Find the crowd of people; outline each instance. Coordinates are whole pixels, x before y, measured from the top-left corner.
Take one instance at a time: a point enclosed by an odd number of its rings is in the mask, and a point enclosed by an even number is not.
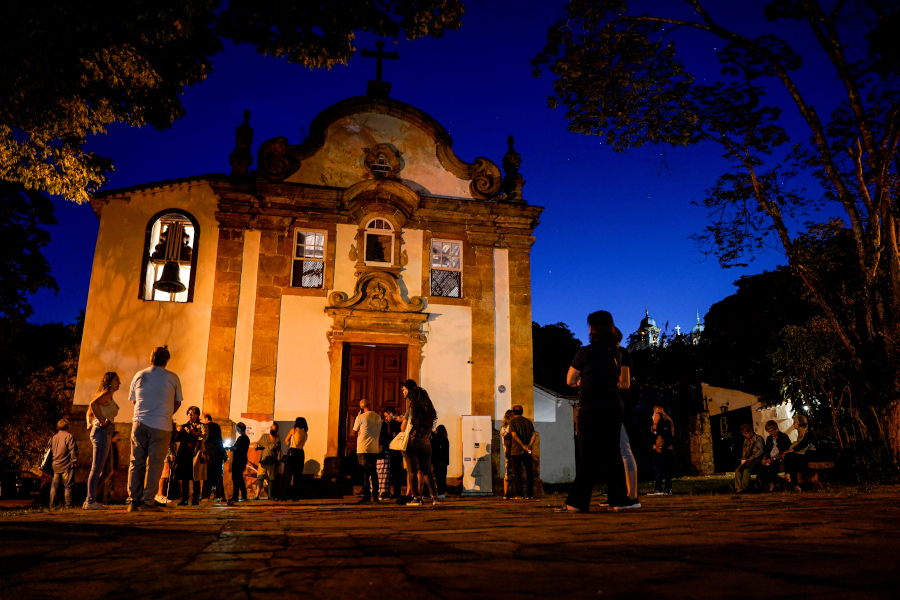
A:
[[[177,499],[180,506],[199,505],[202,500],[226,502],[230,505],[249,499],[245,478],[251,445],[244,422],[235,424],[235,442],[227,449],[219,425],[194,405],[186,408],[186,421],[178,426],[172,419],[184,401],[179,376],[166,368],[171,355],[166,347],[153,350],[149,367],[135,374],[128,393],[134,408],[128,484],[127,511],[155,511]],[[607,475],[607,501],[600,505],[616,511],[641,508],[637,490],[637,468],[630,441],[634,436],[630,390],[632,362],[610,312],[598,311],[588,315],[590,343],[577,352],[567,374],[567,383],[578,390],[579,402],[576,419],[576,478],[561,511],[588,512],[594,483],[602,466]],[[388,406],[380,416],[364,398],[352,427],[356,437],[356,454],[363,481],[361,503],[395,500],[413,507],[445,499],[449,444],[445,426],[435,426],[438,415],[427,392],[410,379],[399,386],[407,409],[401,416]],[[740,463],[734,474],[736,492],[771,490],[783,479],[799,490],[799,475],[814,457],[816,440],[804,415],[795,416],[799,439],[794,444],[773,420],[766,423],[767,439],[756,434],[751,423],[741,426],[744,441]],[[259,455],[256,471],[255,499],[300,500],[309,428],[305,418],[298,417],[282,442],[276,422],[254,443]],[[85,414],[93,451],[84,510],[104,509],[117,460],[114,420],[120,409],[113,396],[122,384],[116,372],[105,373]],[[500,428],[505,460],[504,499],[534,497],[533,449],[538,437],[533,424],[518,405],[506,412]],[[44,462],[52,462],[51,507],[72,506],[72,490],[78,450],[67,419],[60,419]],[[655,486],[650,495],[672,495],[672,459],[675,439],[674,422],[661,404],[653,407],[651,430]],[[233,495],[226,499],[223,472],[230,451]],[[753,472],[757,474],[756,485],[751,486]],[[402,494],[405,467],[406,495]]]

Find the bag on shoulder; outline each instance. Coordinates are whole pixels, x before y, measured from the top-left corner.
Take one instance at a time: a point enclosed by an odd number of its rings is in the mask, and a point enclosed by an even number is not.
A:
[[[52,445],[52,437],[49,443],[43,456],[40,467],[42,471],[48,474],[53,474],[53,469],[52,462],[53,464]]]
[[[407,423],[406,430],[399,433],[394,437],[389,446],[390,450],[401,451],[406,451],[412,429],[410,415],[408,412],[406,417]]]

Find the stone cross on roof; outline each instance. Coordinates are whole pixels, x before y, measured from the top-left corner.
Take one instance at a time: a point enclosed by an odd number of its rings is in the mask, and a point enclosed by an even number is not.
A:
[[[382,82],[382,75],[383,59],[398,60],[400,57],[396,51],[388,53],[383,52],[384,42],[379,39],[376,43],[377,51],[373,51],[366,49],[362,49],[359,54],[364,57],[371,57],[377,59],[376,72],[376,77],[375,81]]]

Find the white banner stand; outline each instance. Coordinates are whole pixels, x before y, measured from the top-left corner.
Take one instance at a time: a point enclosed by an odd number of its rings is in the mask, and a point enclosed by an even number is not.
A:
[[[482,416],[462,415],[462,424],[463,489],[461,495],[467,496],[493,495],[492,484],[492,440],[493,424],[490,416]]]

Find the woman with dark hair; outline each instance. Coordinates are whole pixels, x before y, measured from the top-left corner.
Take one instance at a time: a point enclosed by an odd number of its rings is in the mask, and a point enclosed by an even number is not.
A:
[[[200,410],[197,406],[191,406],[187,409],[188,421],[177,428],[178,449],[176,457],[175,478],[180,481],[181,493],[181,500],[178,506],[187,506],[190,498],[191,505],[199,505],[201,486],[201,482],[206,480],[206,458],[204,442],[207,436],[206,429],[199,424]],[[191,495],[191,486],[193,482],[193,491]]]
[[[408,427],[412,427],[407,448],[403,454],[408,470],[408,494],[413,497],[407,502],[408,506],[422,506],[423,483],[427,484],[434,504],[438,502],[434,476],[432,470],[432,449],[430,440],[432,429],[438,417],[426,390],[417,386],[414,380],[410,379],[401,384],[401,392],[408,401],[409,408],[401,423],[401,431],[406,431]],[[416,473],[421,475],[418,487]]]
[[[86,510],[106,509],[98,500],[98,494],[99,480],[110,450],[112,436],[115,431],[113,420],[117,414],[119,408],[112,396],[120,388],[120,380],[116,372],[108,372],[103,376],[93,399],[90,403],[86,413],[87,425],[90,430],[90,437],[93,447],[93,459],[87,487],[88,494],[83,506]]]
[[[589,510],[591,495],[598,468],[601,463],[605,465],[608,478],[607,495],[609,507],[614,510],[637,507],[637,502],[628,498],[626,491],[624,467],[620,451],[620,441],[624,407],[618,392],[622,359],[616,340],[616,330],[611,313],[598,310],[587,317],[591,343],[578,351],[567,374],[567,384],[579,390],[578,435],[578,450],[580,458],[577,465],[575,482],[562,510],[585,512]]]
[[[287,455],[284,460],[283,485],[281,500],[287,500],[289,490],[291,493],[291,498],[294,502],[299,501],[302,478],[305,462],[305,453],[304,448],[308,438],[308,425],[306,419],[299,416],[295,421],[293,428],[288,433],[285,440],[287,447]]]

